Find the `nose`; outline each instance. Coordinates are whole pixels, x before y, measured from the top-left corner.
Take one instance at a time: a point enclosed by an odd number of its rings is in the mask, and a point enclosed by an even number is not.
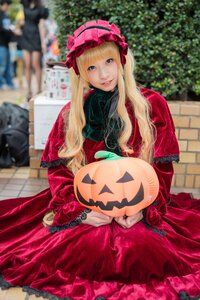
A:
[[[100,79],[106,79],[108,77],[108,73],[105,67],[101,67],[100,69],[99,67],[99,75]]]
[[[105,186],[104,184],[104,186],[100,192],[99,195],[107,192],[108,193],[114,194],[113,193],[106,184]]]

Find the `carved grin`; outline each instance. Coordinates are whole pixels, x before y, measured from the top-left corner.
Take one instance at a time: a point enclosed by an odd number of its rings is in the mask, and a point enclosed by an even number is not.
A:
[[[140,187],[137,193],[132,200],[128,201],[127,198],[122,199],[122,201],[121,202],[117,201],[110,201],[106,204],[105,204],[101,201],[94,201],[93,199],[89,199],[89,201],[86,201],[81,195],[77,186],[76,187],[77,196],[79,200],[83,205],[90,206],[94,206],[98,207],[103,210],[111,211],[115,207],[119,209],[124,207],[127,206],[132,206],[137,204],[143,200],[144,198],[144,189],[142,183],[141,183]]]

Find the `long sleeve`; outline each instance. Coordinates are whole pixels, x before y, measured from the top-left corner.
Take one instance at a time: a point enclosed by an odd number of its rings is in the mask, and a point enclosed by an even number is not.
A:
[[[170,189],[174,171],[172,161],[179,162],[179,151],[178,142],[175,133],[175,128],[173,122],[166,100],[159,94],[147,89],[144,89],[143,92],[146,97],[151,105],[151,118],[153,123],[155,127],[155,139],[153,161],[153,166],[157,174],[159,181],[160,186],[158,195],[155,202],[151,205],[145,210],[145,217],[147,222],[151,225],[159,225],[162,221],[162,217],[166,212],[167,208],[167,204],[170,200]]]
[[[74,176],[73,176],[72,172],[67,169],[63,164],[58,166],[49,168],[48,171],[48,179],[50,188],[52,195],[52,200],[50,201],[49,208],[51,210],[55,213],[53,225],[55,226],[59,225],[63,225],[70,222],[74,220],[84,211],[84,207],[78,203],[74,194],[73,183]]]
[[[163,163],[153,164],[153,166],[157,174],[159,180],[159,184],[160,186],[158,195],[154,203],[153,203],[144,211],[145,215],[145,218],[148,224],[153,225],[158,225],[162,222],[162,218],[165,214],[167,210],[167,204],[170,200],[170,191],[171,183],[173,175],[173,167],[172,162],[168,162],[170,163]]]
[[[51,210],[55,213],[53,225],[62,225],[72,221],[78,217],[83,211],[84,207],[79,204],[75,197],[73,189],[73,179],[74,177],[72,173],[65,165],[65,161],[58,157],[58,151],[62,146],[64,142],[64,114],[67,113],[70,104],[67,104],[61,111],[50,133],[44,150],[41,159],[41,166],[48,168],[48,178],[50,189],[52,194],[52,198],[49,204],[49,210]]]

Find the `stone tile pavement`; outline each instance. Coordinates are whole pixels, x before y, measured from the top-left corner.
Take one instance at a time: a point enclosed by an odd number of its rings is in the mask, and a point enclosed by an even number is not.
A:
[[[25,292],[23,292],[21,288],[15,287],[16,288],[11,288],[7,290],[0,290],[0,300],[43,300],[48,298],[38,297],[34,296],[36,295],[29,295]]]
[[[48,187],[48,183],[46,179],[35,179],[29,178],[29,167],[24,167],[20,168],[0,169],[0,200],[8,199],[13,198],[30,196],[34,195],[47,188]]]
[[[21,87],[20,88],[18,82],[17,78],[14,78],[14,82],[16,89],[11,90],[6,88],[5,90],[0,90],[0,105],[4,102],[10,102],[19,105],[23,105],[26,103],[27,89],[26,80],[24,76],[23,81],[23,86]],[[33,95],[36,93],[36,79],[34,74],[33,73],[32,83]]]

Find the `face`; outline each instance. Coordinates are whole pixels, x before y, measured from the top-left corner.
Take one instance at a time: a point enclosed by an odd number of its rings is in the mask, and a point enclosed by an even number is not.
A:
[[[87,72],[89,83],[93,86],[97,88],[107,92],[109,91],[113,91],[117,85],[118,79],[118,70],[116,62],[111,58],[109,57],[105,59],[100,59],[95,62],[95,64],[91,65],[87,68]]]
[[[1,6],[1,10],[4,12],[7,12],[9,9],[10,5],[6,3],[5,3]]]

